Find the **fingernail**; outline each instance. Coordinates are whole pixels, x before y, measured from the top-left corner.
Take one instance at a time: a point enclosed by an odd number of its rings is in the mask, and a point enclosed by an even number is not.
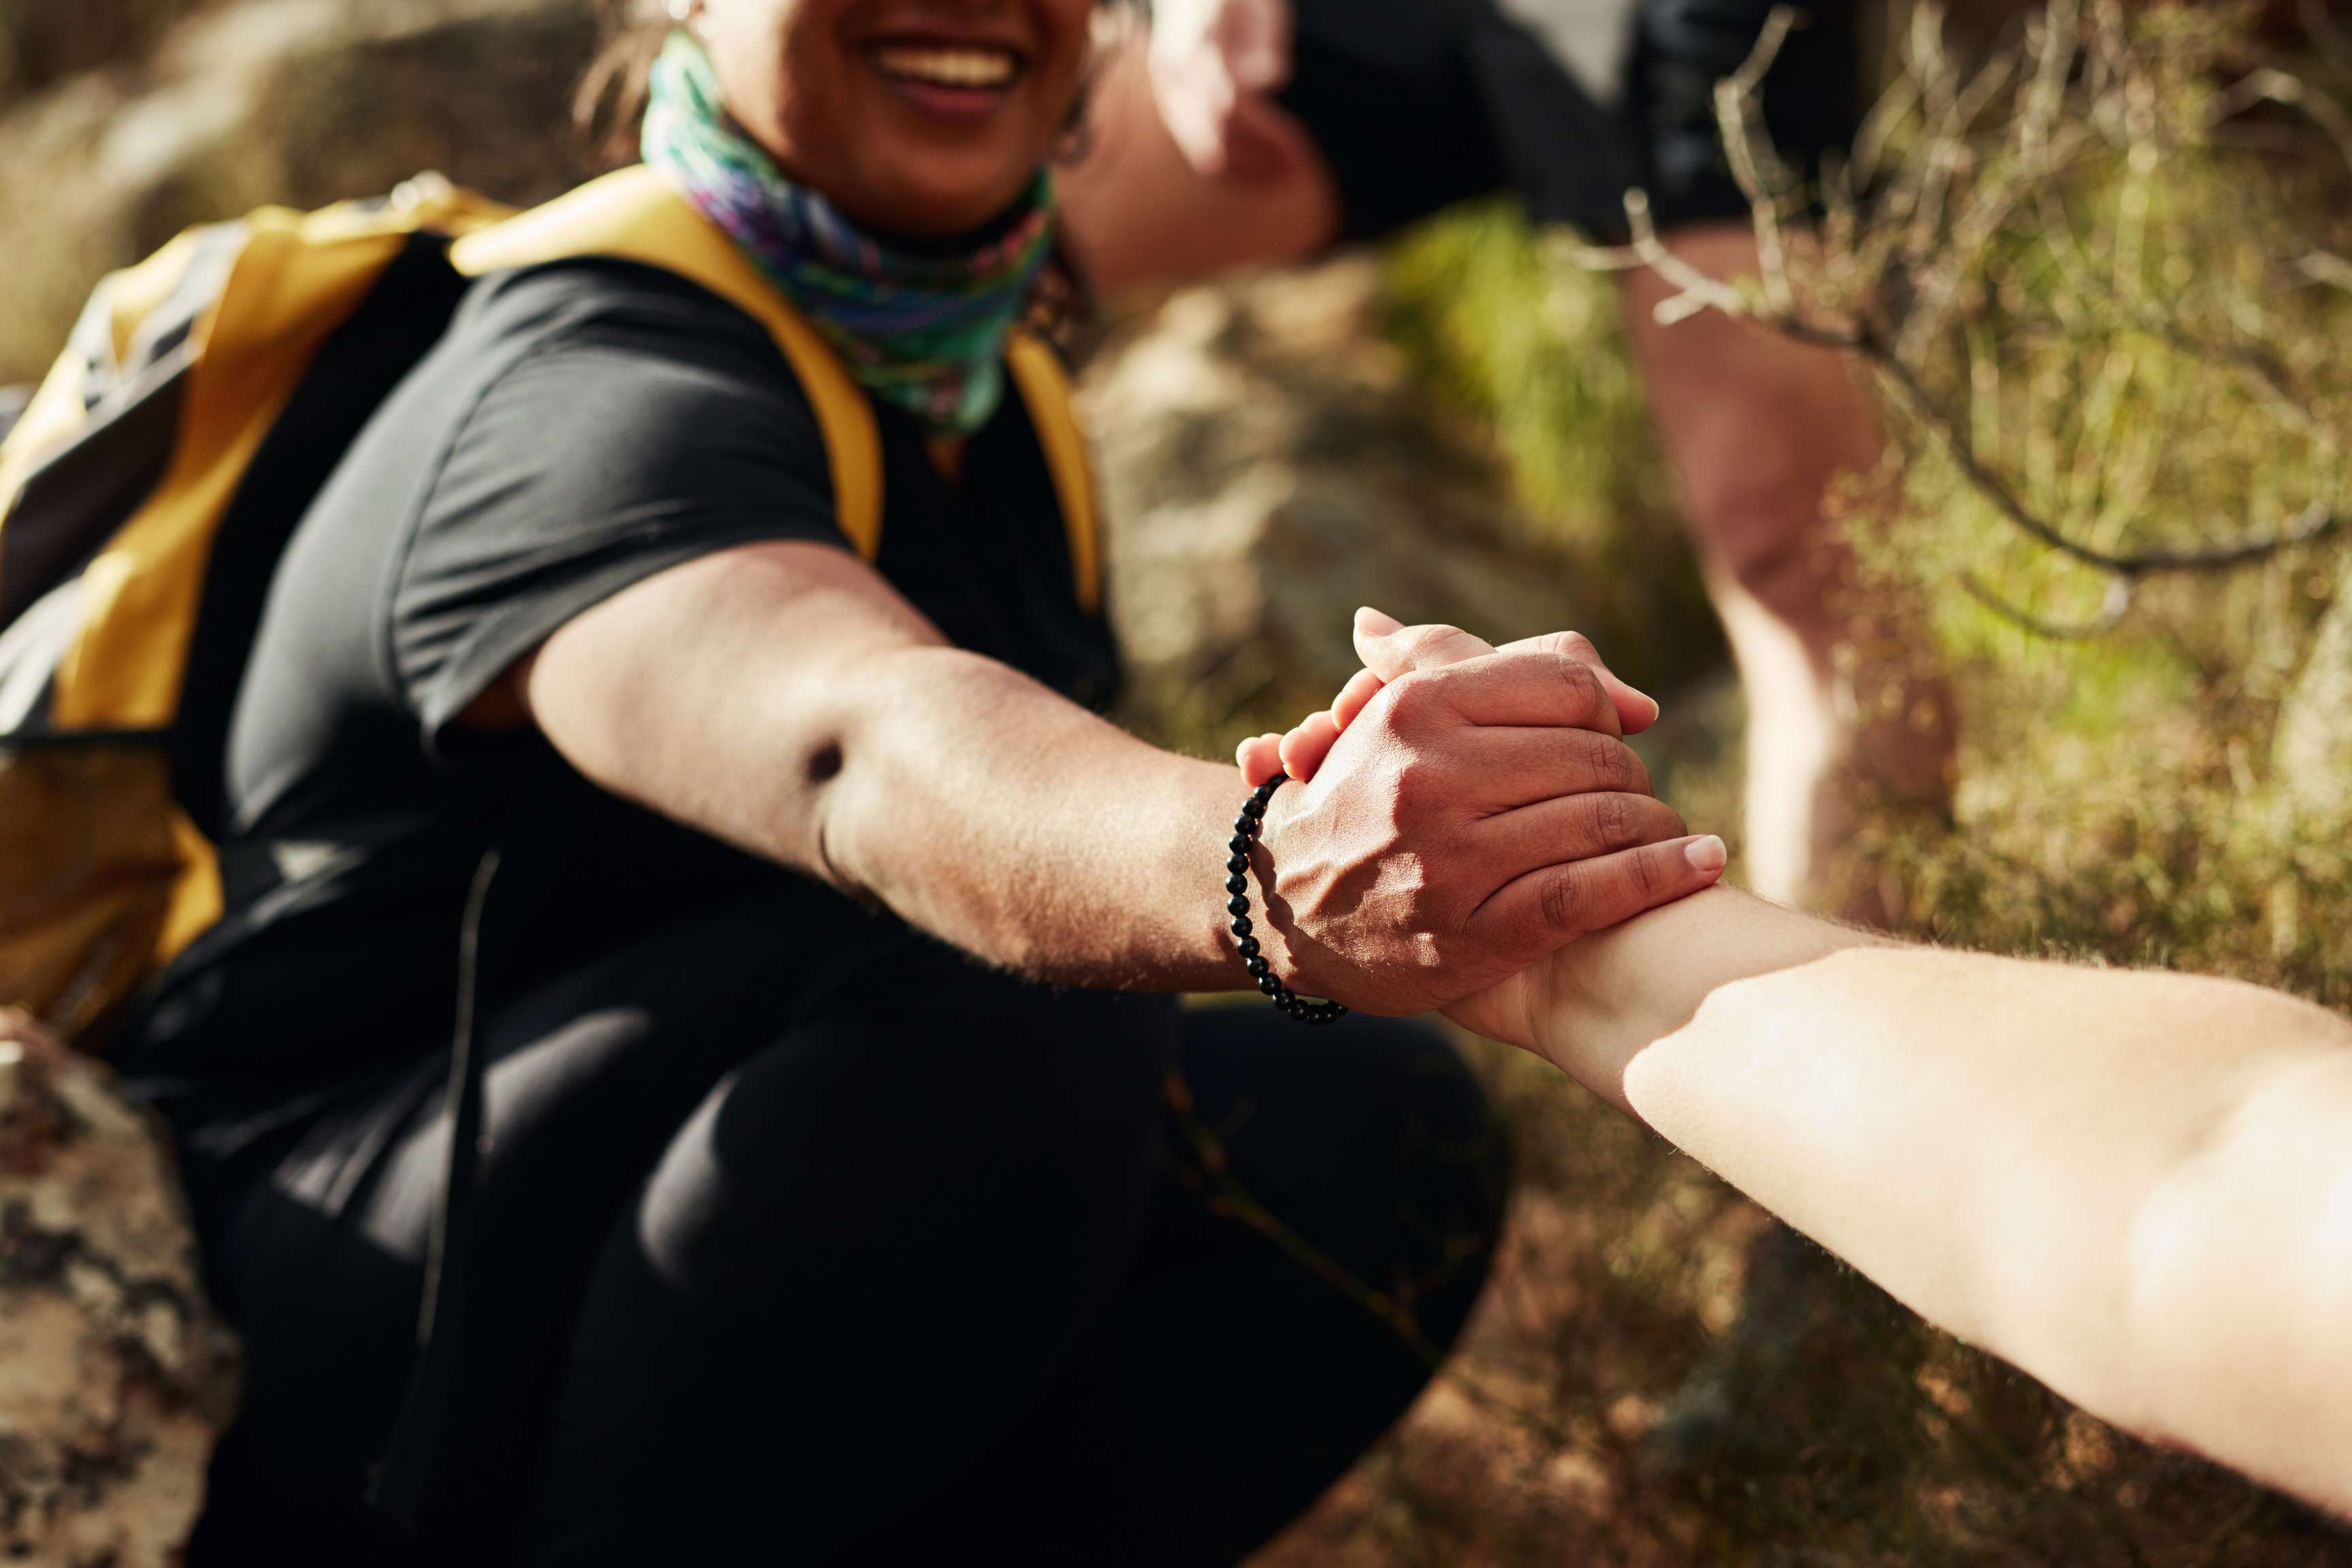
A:
[[[1710,835],[1693,839],[1685,847],[1685,858],[1694,869],[1704,874],[1722,871],[1727,861],[1727,849],[1720,837]]]
[[[1662,707],[1655,699],[1636,689],[1628,688],[1633,693],[1649,705],[1652,710],[1649,722],[1654,723],[1662,713]]]
[[[1402,623],[1383,612],[1370,606],[1362,606],[1356,613],[1354,624],[1357,630],[1370,636],[1386,636],[1402,629]]]

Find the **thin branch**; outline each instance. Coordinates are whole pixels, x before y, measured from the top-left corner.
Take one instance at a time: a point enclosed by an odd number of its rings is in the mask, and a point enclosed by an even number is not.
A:
[[[2248,379],[2290,426],[2332,452],[2340,451],[2342,441],[2314,408],[2308,396],[2296,388],[2284,362],[2271,350],[2254,343],[2213,342],[2186,329],[2149,302],[2124,300],[2097,280],[2056,193],[2045,188],[2037,197],[2043,233],[2051,251],[2082,300],[2107,311],[2117,322],[2156,338],[2185,354],[2231,366]]]
[[[2299,110],[2331,138],[2348,168],[2352,166],[2352,117],[2331,97],[2314,91],[2300,78],[2273,67],[2256,70],[2214,97],[2208,108],[2208,130],[2264,101]]]
[[[1716,84],[1715,109],[1735,180],[1747,200],[1756,237],[1767,297],[1776,312],[1793,312],[1794,298],[1788,277],[1786,250],[1780,216],[1780,179],[1767,180],[1768,166],[1778,174],[1777,161],[1768,165],[1769,149],[1760,149],[1750,121],[1763,80],[1801,17],[1795,7],[1783,4],[1772,7],[1747,59],[1736,72]]]
[[[1567,253],[1579,265],[1599,271],[1651,270],[1678,291],[1656,306],[1653,315],[1663,325],[1673,325],[1715,308],[1736,317],[1754,314],[1736,288],[1700,270],[1668,249],[1656,234],[1646,191],[1636,186],[1625,192],[1624,204],[1632,242],[1617,247],[1574,247]]]
[[[2046,546],[2085,565],[2132,582],[2150,576],[2223,570],[2263,561],[2292,549],[2319,542],[2343,530],[2344,518],[2322,503],[2315,502],[2278,531],[2216,545],[2185,550],[2156,550],[2127,553],[2106,552],[2072,539],[2024,505],[2004,480],[1977,459],[1955,422],[1916,374],[1875,335],[1865,331],[1853,347],[1899,392],[1902,400],[1955,469],[2011,524]]]
[[[2112,632],[2126,618],[2134,602],[2132,580],[2120,576],[2110,576],[2099,615],[2089,622],[2072,624],[2053,622],[2031,614],[2002,597],[1974,572],[1963,572],[1958,578],[1961,587],[1987,609],[2037,637],[2054,641],[2093,641]]]
[[[2307,279],[2342,291],[2352,292],[2352,261],[2325,249],[2315,249],[2297,259],[2294,266]]]
[[[1940,41],[1940,12],[1922,6],[1908,41],[1908,98],[1926,119],[1924,145],[1907,154],[1901,174],[1868,216],[1853,209],[1851,187],[1839,187],[1845,247],[1829,260],[1845,268],[1843,295],[1857,307],[1822,317],[1804,306],[1821,289],[1799,286],[1780,225],[1786,184],[1755,122],[1755,93],[1799,17],[1792,6],[1776,5],[1746,63],[1717,87],[1717,110],[1731,166],[1748,202],[1763,278],[1754,292],[1705,273],[1671,251],[1657,236],[1645,193],[1626,195],[1629,245],[1570,252],[1580,265],[1601,270],[1650,270],[1673,289],[1653,312],[1666,326],[1713,310],[1755,321],[1798,342],[1849,352],[1873,368],[1904,410],[1995,512],[2031,540],[2113,580],[2102,616],[2081,627],[2051,624],[2006,604],[1974,576],[1963,582],[1972,595],[2020,625],[2053,638],[2091,637],[2111,628],[2130,610],[2132,586],[2148,576],[2231,570],[2326,539],[2344,530],[2345,519],[2324,502],[2315,502],[2271,532],[2195,548],[2113,552],[2077,540],[2026,504],[2006,478],[1978,457],[1958,416],[1934,394],[1921,368],[2018,209],[2040,207],[2050,255],[2066,270],[2080,301],[2183,353],[2232,366],[2296,432],[2315,444],[2326,472],[2339,465],[2345,441],[2273,352],[2262,343],[2208,341],[2151,304],[2124,300],[2098,279],[2067,223],[2053,220],[2058,180],[2086,153],[2112,143],[2139,160],[2154,144],[2144,95],[2148,80],[2120,7],[2103,4],[2086,20],[2079,0],[2051,0],[2022,50],[1987,63],[1963,86]],[[2337,140],[2352,162],[2352,116],[2287,73],[2264,69],[2219,94],[2208,109],[2216,122],[2265,100],[2297,106]],[[2305,276],[2352,290],[2352,262],[2316,251],[2299,263]],[[2012,112],[2005,126],[1978,128],[2004,92]],[[2000,150],[1979,168],[1970,138],[1993,138]],[[2070,114],[2083,81],[2103,82],[2095,101]],[[1882,118],[1869,157],[1893,142],[1892,121]],[[1890,303],[1903,311],[1895,327],[1882,326],[1873,313]],[[1814,259],[1807,267],[1818,281],[1830,263]]]

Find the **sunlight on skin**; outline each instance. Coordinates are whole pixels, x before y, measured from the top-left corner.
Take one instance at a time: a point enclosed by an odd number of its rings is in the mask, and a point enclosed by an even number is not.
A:
[[[2158,972],[2105,971],[1911,946],[1714,888],[1591,935],[1445,1012],[1458,1024],[1534,1052],[1665,1138],[1939,1326],[2020,1367],[2085,1409],[2147,1439],[2186,1447],[2338,1511],[2352,1507],[2351,1350],[2340,1329],[2352,1296],[2352,1172],[2344,1150],[2352,1112],[2352,1036],[2340,1018],[2293,998],[2233,983]],[[1312,773],[1387,678],[1485,647],[1452,628],[1402,628],[1370,610],[1359,616],[1357,645],[1368,666],[1326,710],[1286,734],[1254,737],[1239,755],[1245,773]],[[1643,698],[1612,685],[1628,728],[1655,712]]]
[[[1286,733],[1271,732],[1244,740],[1236,751],[1236,762],[1252,789],[1284,773],[1299,783],[1311,779],[1338,739],[1401,668],[1402,651],[1388,643],[1404,626],[1383,612],[1369,606],[1358,610],[1353,632],[1356,649],[1367,664],[1344,684],[1329,708],[1308,716]],[[1444,627],[1461,642],[1455,658],[1475,658],[1496,652],[1516,652],[1560,642],[1564,652],[1592,667],[1614,699],[1621,734],[1641,733],[1654,723],[1661,709],[1654,700],[1622,680],[1606,668],[1590,643],[1576,634],[1550,634],[1509,644],[1499,649],[1468,634]]]

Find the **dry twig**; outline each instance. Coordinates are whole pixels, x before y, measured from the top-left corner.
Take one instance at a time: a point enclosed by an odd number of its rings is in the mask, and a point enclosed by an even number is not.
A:
[[[1905,74],[1865,124],[1848,166],[1827,172],[1821,195],[1827,216],[1810,244],[1790,238],[1803,196],[1760,132],[1760,86],[1801,14],[1778,5],[1744,66],[1718,85],[1715,102],[1732,172],[1748,201],[1760,274],[1751,284],[1712,277],[1678,257],[1657,234],[1645,193],[1627,193],[1628,245],[1572,252],[1588,268],[1652,271],[1673,289],[1654,311],[1669,326],[1711,310],[1751,321],[1802,342],[1843,350],[1870,367],[1914,429],[1999,516],[2032,541],[2111,580],[2100,615],[2082,626],[2052,624],[2015,607],[1971,572],[1961,585],[1985,605],[2043,637],[2093,637],[2121,624],[2138,582],[2158,575],[2221,572],[2260,563],[2341,532],[2345,517],[2315,500],[2273,528],[2249,534],[2214,527],[2215,543],[2116,551],[2080,539],[2026,500],[2016,483],[1977,452],[1969,407],[1938,395],[1931,363],[1963,305],[1979,296],[2022,216],[2068,278],[2063,305],[2085,323],[2144,333],[2178,353],[2225,365],[2244,377],[2282,424],[2308,443],[2315,491],[2332,495],[2346,477],[2345,435],[2274,347],[2234,329],[2219,340],[2193,327],[2175,302],[2149,300],[2139,286],[2142,196],[2133,195],[2179,130],[2164,122],[2126,9],[2111,1],[2052,0],[2016,49],[1995,57],[1965,79],[1942,45],[1940,8],[1924,3],[1914,11]],[[2264,67],[2212,94],[2194,132],[2211,130],[2261,102],[2294,107],[2327,134],[2352,168],[2352,113],[2290,72]],[[2104,279],[2065,216],[2063,187],[2094,156],[2120,157],[2125,182],[2114,257]],[[2296,264],[2313,280],[2352,290],[2352,262],[2315,251]]]

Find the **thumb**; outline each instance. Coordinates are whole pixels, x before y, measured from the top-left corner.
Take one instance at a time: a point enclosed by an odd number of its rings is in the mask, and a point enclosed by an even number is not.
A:
[[[1383,681],[1392,681],[1412,671],[1437,668],[1486,656],[1496,651],[1490,644],[1456,627],[1438,625],[1406,626],[1381,611],[1367,606],[1356,613],[1353,640],[1360,659]]]

